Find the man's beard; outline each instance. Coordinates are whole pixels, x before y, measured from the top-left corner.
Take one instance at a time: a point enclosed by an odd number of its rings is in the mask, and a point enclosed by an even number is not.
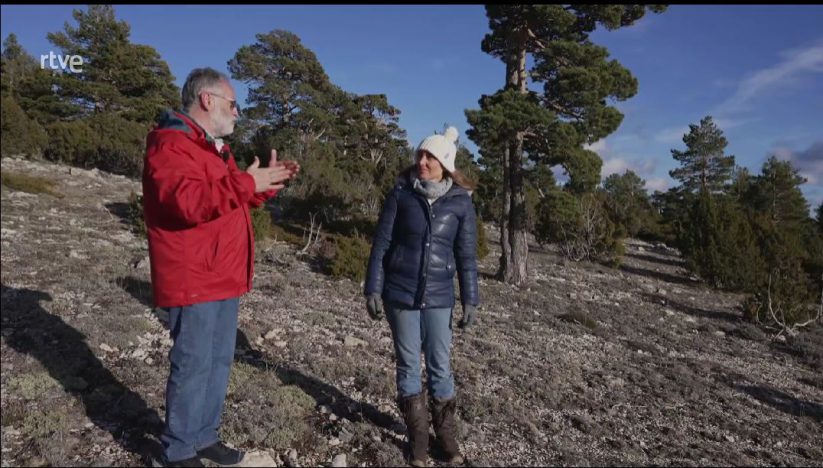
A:
[[[235,126],[235,122],[230,118],[216,117],[213,123],[213,128],[215,129],[215,133],[214,137],[218,138],[230,135],[233,131]]]

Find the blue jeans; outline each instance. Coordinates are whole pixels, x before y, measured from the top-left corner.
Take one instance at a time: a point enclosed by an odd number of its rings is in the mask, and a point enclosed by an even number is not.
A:
[[[195,456],[197,451],[217,442],[222,409],[227,391],[230,369],[233,361],[236,337],[239,297],[225,300],[201,303],[188,306],[168,308],[170,333],[174,343],[169,354],[170,370],[166,391],[166,423],[160,438],[168,461],[177,461]]]
[[[427,383],[429,394],[439,399],[451,399],[455,393],[453,377],[450,370],[450,348],[452,337],[452,308],[407,309],[387,304],[387,317],[393,334],[396,364],[396,381],[398,397],[402,398],[422,393],[420,353],[424,353],[426,361]]]

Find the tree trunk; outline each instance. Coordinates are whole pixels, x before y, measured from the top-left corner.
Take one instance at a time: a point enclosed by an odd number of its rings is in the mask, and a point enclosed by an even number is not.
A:
[[[502,281],[508,281],[507,276],[512,261],[511,248],[509,240],[509,229],[511,205],[511,194],[509,180],[509,156],[510,150],[507,145],[503,152],[502,170],[503,172],[501,181],[503,188],[503,202],[500,215],[500,237],[501,253],[497,278]]]
[[[509,228],[509,240],[511,247],[511,262],[506,282],[515,285],[524,285],[528,278],[527,266],[528,260],[528,249],[526,233],[526,215],[527,217],[525,198],[523,191],[522,151],[523,139],[522,133],[518,132],[510,159],[511,206]]]
[[[509,142],[504,142],[503,146],[502,165],[502,171],[503,201],[499,220],[501,253],[498,270],[496,275],[499,280],[505,282],[509,282],[511,267],[513,261],[512,254],[512,247],[510,242],[511,200],[510,168],[511,166],[511,147]],[[506,89],[518,86],[517,57],[517,52],[512,52],[506,62]]]
[[[528,261],[528,248],[526,234],[526,219],[525,196],[523,192],[523,170],[522,166],[523,146],[523,132],[517,132],[508,146],[508,156],[504,166],[504,185],[509,192],[508,200],[504,200],[504,214],[508,206],[508,241],[509,250],[506,264],[501,273],[502,280],[510,284],[521,285],[527,281],[528,277],[527,265]],[[513,51],[507,66],[507,88],[515,88],[522,94],[527,93],[526,69],[526,47]],[[507,250],[504,246],[504,257]],[[501,233],[501,241],[505,240]]]

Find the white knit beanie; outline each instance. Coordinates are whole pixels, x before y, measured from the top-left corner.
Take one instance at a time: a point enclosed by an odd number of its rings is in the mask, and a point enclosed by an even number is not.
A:
[[[427,151],[437,158],[444,168],[450,173],[455,171],[455,162],[457,149],[455,144],[458,137],[458,130],[454,127],[449,127],[443,135],[438,134],[432,135],[424,139],[417,148],[416,154],[423,150]]]

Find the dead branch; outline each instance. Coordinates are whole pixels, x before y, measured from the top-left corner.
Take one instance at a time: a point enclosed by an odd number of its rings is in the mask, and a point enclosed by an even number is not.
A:
[[[316,218],[318,213],[309,213],[310,221],[310,225],[306,244],[300,251],[301,254],[306,254],[311,246],[316,245],[319,240],[319,238],[322,226],[322,222],[318,223],[316,230],[315,229],[315,224]],[[304,234],[305,236],[305,229]]]
[[[798,329],[805,327],[820,320],[823,315],[823,290],[821,293],[821,303],[815,316],[806,321],[801,323],[789,324],[786,323],[786,315],[782,306],[778,306],[776,310],[773,305],[771,293],[772,274],[771,271],[768,278],[767,295],[767,300],[766,305],[773,322],[778,325],[780,331],[772,339],[776,339],[784,333],[791,335],[795,335]]]

